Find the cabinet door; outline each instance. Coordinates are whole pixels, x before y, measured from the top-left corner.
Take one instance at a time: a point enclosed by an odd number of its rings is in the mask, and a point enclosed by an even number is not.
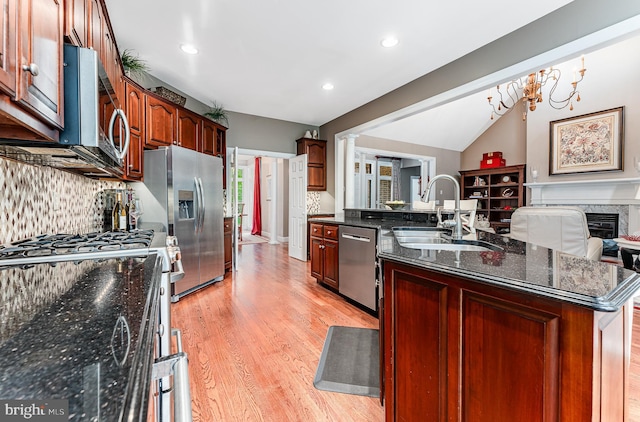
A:
[[[87,46],[94,49],[97,53],[99,58],[101,57],[102,49],[102,39],[103,31],[102,27],[103,23],[103,19],[101,6],[99,0],[89,0],[89,20],[88,39]]]
[[[307,189],[310,191],[322,191],[326,190],[326,171],[324,166],[316,166],[308,165],[308,184]]]
[[[65,36],[72,44],[82,46],[87,46],[87,23],[89,16],[89,2],[86,0],[65,0],[65,11],[64,32]]]
[[[213,122],[208,119],[203,119],[202,128],[202,151],[206,154],[213,155],[217,155],[216,144],[216,134],[217,136],[216,126]]]
[[[47,122],[58,128],[63,128],[62,86],[63,68],[62,64],[63,30],[63,6],[61,2],[56,0],[25,0],[21,2],[19,68],[20,87],[18,97],[19,102],[33,111]]]
[[[179,108],[178,113],[178,128],[177,143],[179,146],[198,151],[202,151],[201,142],[201,130],[202,118],[196,114]]]
[[[126,84],[126,113],[128,122],[130,126],[130,144],[128,153],[126,159],[125,177],[130,180],[140,180],[143,176],[143,130],[144,126],[143,105],[142,91],[132,84]]]
[[[338,268],[339,263],[338,252],[338,242],[333,240],[325,239],[324,242],[324,282],[334,288],[337,289],[339,285]]]
[[[326,159],[326,142],[317,142],[309,141],[307,145],[306,151],[308,155],[308,164],[314,164],[324,166]]]
[[[2,0],[0,3],[2,6],[2,12],[0,15],[0,29],[2,32],[0,36],[0,90],[12,96],[15,94],[16,82],[16,68],[15,53],[17,44],[16,21],[17,16],[16,11],[17,0]]]
[[[226,173],[226,129],[216,124],[216,154],[222,159],[223,181],[223,187],[226,187],[226,182],[227,178]]]
[[[321,281],[324,277],[324,254],[323,252],[324,242],[322,238],[310,237],[311,274],[311,275]]]
[[[176,107],[171,105],[166,102],[149,95],[145,95],[145,145],[156,146],[169,146],[173,144],[177,144],[176,133],[176,117],[177,111]]]

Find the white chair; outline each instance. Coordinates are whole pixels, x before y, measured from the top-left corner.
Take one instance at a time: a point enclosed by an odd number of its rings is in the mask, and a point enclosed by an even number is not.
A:
[[[414,200],[411,205],[412,210],[435,210],[435,201],[424,202],[422,201]]]
[[[510,231],[510,237],[519,240],[567,253],[588,258],[594,260],[600,260],[602,255],[603,247],[602,239],[590,236],[584,211],[577,207],[550,206],[546,207],[528,207],[520,207],[512,213]]]
[[[469,233],[475,233],[475,229],[474,225],[476,221],[476,212],[478,200],[476,199],[468,199],[466,200],[460,200],[460,213],[463,226],[468,229]],[[451,211],[455,210],[455,200],[444,200],[442,209],[447,211]]]

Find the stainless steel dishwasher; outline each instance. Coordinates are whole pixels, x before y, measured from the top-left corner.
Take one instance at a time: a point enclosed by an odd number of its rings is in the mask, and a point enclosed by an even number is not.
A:
[[[339,230],[339,293],[372,310],[377,310],[376,261],[376,229],[372,229],[340,225]]]

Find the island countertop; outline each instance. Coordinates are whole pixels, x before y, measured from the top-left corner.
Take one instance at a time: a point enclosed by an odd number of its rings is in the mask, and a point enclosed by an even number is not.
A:
[[[403,247],[396,241],[391,229],[398,226],[434,226],[424,222],[408,221],[390,218],[362,218],[346,216],[342,217],[313,219],[319,222],[379,229],[378,258],[385,259],[408,264],[444,273],[463,276],[476,281],[559,300],[601,311],[616,311],[640,290],[640,275],[616,265],[568,254],[512,239],[508,237],[478,230],[477,238],[500,247],[502,251],[461,251],[429,250],[411,249]]]
[[[379,258],[407,264],[447,274],[462,276],[468,279],[509,289],[566,302],[598,311],[616,311],[640,290],[640,275],[617,265],[585,258],[520,241],[504,236],[481,231],[477,231],[477,239],[500,247],[501,251],[457,251],[414,249],[402,247],[396,240],[392,231],[383,229],[379,235]]]

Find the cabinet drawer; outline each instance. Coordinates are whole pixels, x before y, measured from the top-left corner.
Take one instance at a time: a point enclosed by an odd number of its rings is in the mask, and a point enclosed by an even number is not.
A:
[[[338,240],[338,226],[330,225],[324,225],[324,227],[323,236],[328,239]]]
[[[225,218],[224,221],[224,233],[231,233],[232,231],[232,219],[230,218]]]
[[[310,236],[321,237],[323,236],[323,224],[311,223],[310,226],[310,230],[309,234]]]

